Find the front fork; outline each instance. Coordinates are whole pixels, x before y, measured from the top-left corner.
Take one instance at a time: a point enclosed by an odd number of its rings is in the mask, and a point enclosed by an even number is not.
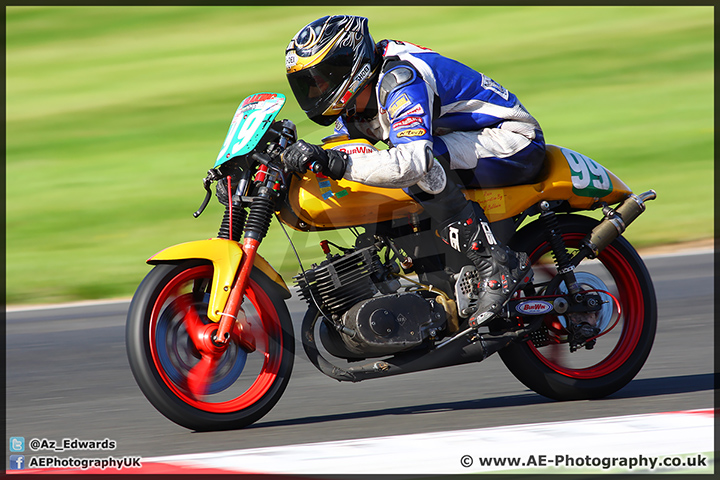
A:
[[[272,170],[263,165],[256,176],[256,182],[262,182],[257,195],[253,197],[250,209],[244,227],[244,235],[242,247],[243,255],[238,274],[232,286],[229,297],[222,314],[215,340],[220,345],[225,344],[229,341],[231,332],[237,320],[237,315],[241,307],[244,296],[260,243],[266,234],[271,223],[275,202],[276,192],[280,171]],[[232,197],[229,201],[229,209],[232,209],[233,200]]]
[[[239,272],[233,285],[221,318],[216,335],[215,342],[219,344],[226,344],[230,337],[230,332],[237,320],[237,315],[241,307],[242,301],[260,241],[245,237],[242,248],[244,253]]]

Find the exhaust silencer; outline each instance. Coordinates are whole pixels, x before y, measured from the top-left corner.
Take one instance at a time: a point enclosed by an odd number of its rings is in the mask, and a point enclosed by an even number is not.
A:
[[[617,209],[613,209],[607,206],[603,208],[604,218],[583,241],[583,245],[591,251],[590,258],[595,258],[600,252],[625,231],[628,226],[642,213],[646,210],[645,202],[656,198],[656,193],[653,189],[639,195],[631,194]]]

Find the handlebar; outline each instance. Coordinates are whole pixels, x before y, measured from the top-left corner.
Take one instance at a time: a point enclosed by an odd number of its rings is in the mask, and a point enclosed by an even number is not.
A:
[[[265,153],[257,152],[255,152],[250,155],[253,160],[265,165],[269,165],[272,161],[270,157],[270,156]]]
[[[287,181],[287,176],[283,172],[279,153],[297,140],[296,126],[289,120],[276,121],[268,131],[272,135],[277,135],[276,140],[270,140],[266,152],[255,151],[249,155],[250,160],[266,166],[271,170],[277,171],[284,185]],[[206,208],[212,197],[211,184],[216,181],[224,177],[220,170],[222,167],[212,169],[208,170],[208,174],[203,181],[203,186],[206,192],[205,196],[200,207],[192,214],[195,218],[199,217]],[[251,166],[246,164],[244,168],[248,168]],[[317,168],[323,168],[319,164]]]

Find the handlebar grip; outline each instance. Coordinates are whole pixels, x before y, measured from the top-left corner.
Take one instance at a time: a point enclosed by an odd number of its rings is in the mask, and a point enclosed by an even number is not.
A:
[[[270,157],[267,154],[259,152],[255,152],[250,156],[253,160],[265,165],[268,165],[271,161]]]
[[[323,167],[320,163],[316,162],[314,162],[311,164],[311,168],[312,172],[317,174],[322,172],[323,168]]]

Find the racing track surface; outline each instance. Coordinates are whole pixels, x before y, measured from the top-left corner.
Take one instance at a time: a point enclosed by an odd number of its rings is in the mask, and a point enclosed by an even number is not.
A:
[[[529,391],[508,372],[497,355],[480,363],[352,384],[333,381],[314,369],[298,344],[295,368],[288,389],[274,410],[248,429],[214,433],[193,433],[168,421],[147,402],[134,382],[125,354],[124,329],[127,302],[90,306],[77,306],[8,312],[7,317],[7,411],[6,453],[8,437],[96,440],[108,438],[118,443],[113,452],[74,452],[76,457],[133,456],[147,457],[414,433],[429,432],[707,408],[713,407],[713,253],[645,258],[656,287],[659,311],[659,325],[653,350],[643,370],[626,388],[602,400],[556,403]],[[289,305],[298,331],[304,307],[294,296]]]

